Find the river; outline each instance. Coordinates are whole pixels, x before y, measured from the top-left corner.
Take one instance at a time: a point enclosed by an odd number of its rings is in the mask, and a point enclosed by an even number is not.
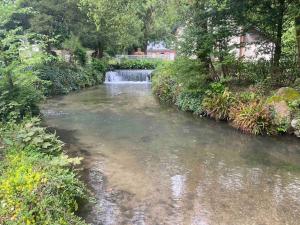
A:
[[[159,104],[151,92],[151,85],[147,83],[130,83],[106,84],[67,96],[50,99],[42,106],[46,125],[56,130],[61,139],[68,144],[66,148],[70,155],[84,157],[82,176],[95,195],[95,204],[81,206],[81,213],[90,224],[116,225],[156,225],[160,224],[175,225],[300,225],[300,141],[293,137],[257,137],[243,134],[231,128],[228,124],[203,118],[197,118],[189,113],[180,112],[175,108]]]

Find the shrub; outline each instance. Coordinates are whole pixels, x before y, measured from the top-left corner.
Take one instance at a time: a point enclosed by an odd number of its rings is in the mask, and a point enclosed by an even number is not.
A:
[[[230,108],[235,100],[235,99],[232,93],[227,90],[225,90],[221,93],[213,93],[209,92],[209,94],[203,99],[202,106],[204,110],[208,116],[217,120],[227,120],[229,116]]]
[[[203,96],[203,92],[199,91],[184,91],[180,93],[177,99],[176,104],[179,108],[180,109],[184,111],[189,111],[199,115],[202,113],[202,104],[201,104]]]
[[[240,101],[231,107],[229,115],[232,121],[232,125],[236,128],[244,132],[253,134],[257,135],[262,134],[268,134],[273,133],[272,120],[270,113],[267,107],[265,106],[264,101],[260,100],[254,100],[245,103]]]
[[[181,108],[186,108],[188,107],[183,105],[198,104],[196,99],[200,94],[204,93],[208,86],[208,76],[204,73],[202,64],[198,62],[200,61],[180,58],[172,62],[165,62],[156,69],[153,76],[152,83],[153,92],[158,96],[160,100],[171,103],[176,103]],[[189,99],[189,97],[196,98],[193,100]],[[197,96],[192,97],[196,93]]]
[[[44,129],[37,126],[40,121],[36,119],[32,119],[21,124],[17,124],[13,122],[9,122],[5,124],[0,124],[0,142],[4,144],[5,148],[0,167],[1,176],[0,177],[0,224],[74,224],[81,225],[86,224],[73,213],[79,208],[77,202],[80,199],[88,199],[88,195],[85,187],[83,183],[79,181],[74,172],[70,168],[80,163],[80,158],[69,158],[62,153],[62,144],[54,135],[46,133]]]
[[[47,83],[38,78],[33,70],[31,64],[20,64],[17,62],[10,68],[1,69],[0,74],[3,73],[3,75],[0,79],[0,121],[7,121],[11,116],[17,119],[22,119],[26,114],[35,115],[39,112],[38,106],[39,102],[43,99],[44,95],[45,88],[47,87]]]
[[[78,217],[72,213],[78,209],[77,198],[87,198],[86,192],[83,184],[77,179],[75,174],[67,168],[72,162],[66,158],[61,157],[53,158],[44,155],[35,151],[29,147],[21,151],[19,148],[11,148],[2,162],[1,170],[2,174],[0,177],[0,222],[6,224],[82,224],[86,224]]]
[[[260,61],[252,62],[248,61],[244,62],[238,62],[237,67],[237,73],[239,80],[245,80],[250,82],[251,83],[257,83],[262,82],[269,76],[270,76],[271,67],[271,63],[267,61],[263,60],[258,60]]]
[[[74,55],[76,62],[82,66],[85,66],[87,62],[87,58],[86,54],[87,54],[85,50],[82,48],[76,48],[74,51]]]
[[[103,82],[103,77],[104,77],[103,73],[98,71],[98,65],[94,64],[88,65],[86,67],[82,68],[75,65],[72,65],[62,61],[55,60],[39,66],[38,71],[39,77],[43,80],[49,81],[51,84],[47,90],[46,95],[55,95],[66,94],[72,91],[80,90],[80,89],[94,85],[99,84]]]
[[[145,69],[152,70],[156,69],[160,62],[159,60],[139,59],[135,59],[137,60],[123,60],[120,62],[114,62],[110,64],[110,67],[113,69]]]
[[[104,59],[100,60],[102,59],[93,59],[91,63],[91,67],[94,68],[92,69],[100,73],[104,74],[108,71],[109,67],[108,62]]]
[[[176,79],[177,83],[181,85],[185,90],[197,90],[201,89],[202,90],[207,89],[210,81],[210,77],[209,76],[206,72],[204,68],[202,63],[198,60],[193,60],[185,58],[179,58],[174,61],[175,62],[165,64],[157,69],[159,70],[157,71],[162,71],[169,74],[170,75]]]
[[[156,75],[152,78],[152,85],[153,93],[158,97],[160,101],[168,103],[172,103],[176,102],[177,96],[177,94],[175,93],[179,92],[180,87],[178,85],[175,80],[171,77],[170,76],[158,75],[160,76]]]
[[[49,155],[58,155],[61,153],[63,144],[62,142],[58,140],[55,134],[50,134],[46,132],[46,129],[39,126],[41,120],[37,118],[32,118],[31,120],[27,119],[23,122],[19,124],[13,124],[13,127],[8,127],[11,129],[0,129],[0,131],[14,143],[14,145],[17,145],[22,148],[27,146],[31,146],[34,149],[39,152],[45,153]],[[11,122],[7,123],[11,125]]]

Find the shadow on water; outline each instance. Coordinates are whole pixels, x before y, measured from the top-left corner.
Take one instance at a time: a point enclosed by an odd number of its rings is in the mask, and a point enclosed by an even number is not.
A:
[[[225,124],[205,119],[198,119],[187,113],[179,112],[174,108],[160,105],[151,94],[151,86],[147,84],[107,84],[100,87],[69,95],[62,98],[49,100],[43,107],[45,114],[45,121],[67,144],[67,150],[72,156],[84,156],[82,178],[86,181],[95,195],[96,203],[82,207],[81,213],[89,223],[107,225],[114,224],[135,225],[152,224],[189,225],[239,225],[266,224],[279,225],[286,224],[297,225],[300,220],[300,141],[292,137],[256,137],[242,134]]]

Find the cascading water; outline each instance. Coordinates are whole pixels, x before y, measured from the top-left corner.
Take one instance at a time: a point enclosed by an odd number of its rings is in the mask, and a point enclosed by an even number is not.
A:
[[[110,71],[106,73],[106,77],[105,82],[107,83],[111,83],[130,82],[142,82],[147,83],[151,82],[151,75],[153,71],[154,70],[117,70],[113,71]]]

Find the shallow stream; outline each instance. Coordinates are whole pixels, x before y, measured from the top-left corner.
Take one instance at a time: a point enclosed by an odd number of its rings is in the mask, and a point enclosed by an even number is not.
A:
[[[92,224],[115,225],[154,225],[158,224],[179,225],[300,225],[300,141],[293,137],[256,137],[243,134],[231,128],[228,124],[205,119],[199,119],[188,113],[180,112],[174,108],[159,104],[151,93],[151,86],[147,83],[120,83],[104,85],[66,96],[48,100],[43,109],[46,124],[55,129],[62,140],[66,142],[69,154],[85,157],[83,177],[95,194],[96,204],[83,206],[81,214]]]

